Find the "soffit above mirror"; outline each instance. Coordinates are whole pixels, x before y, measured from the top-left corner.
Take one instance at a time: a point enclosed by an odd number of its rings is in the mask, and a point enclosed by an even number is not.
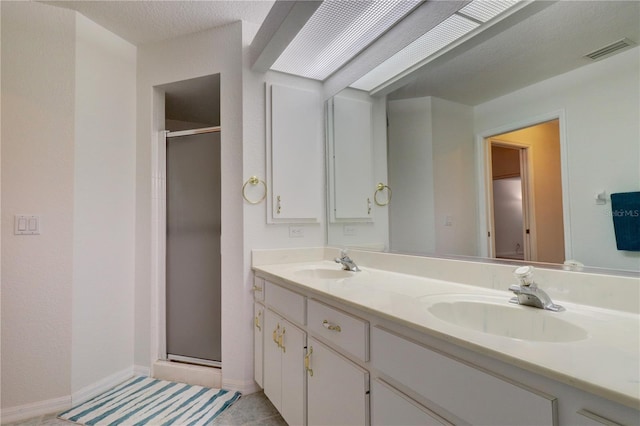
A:
[[[472,106],[544,79],[590,63],[584,56],[590,52],[626,38],[634,45],[639,38],[637,2],[619,1],[529,1],[507,0],[496,1],[476,0],[470,1],[383,2],[331,1],[319,2],[306,18],[295,17],[297,28],[292,29],[286,45],[280,40],[280,48],[263,71],[270,69],[323,81],[325,95],[327,99],[346,87],[364,90],[375,96],[383,96],[398,90],[391,97],[437,96]],[[366,5],[384,3],[403,4],[404,9],[395,10],[395,15],[383,24]],[[376,29],[369,36],[373,41],[368,44],[353,29],[358,24],[364,24],[364,29]],[[352,34],[360,44],[353,45],[345,40]],[[390,9],[379,9],[381,16],[389,18]],[[329,60],[327,52],[339,53]],[[286,17],[279,20],[286,27]],[[291,4],[310,2],[283,2]]]
[[[403,0],[394,2],[382,1],[277,2],[262,26],[252,45],[253,67],[257,72],[269,69],[325,82],[335,92],[359,80],[373,68],[385,63],[384,81],[432,55],[446,49],[466,35],[492,24],[509,10],[526,6],[528,2],[515,0],[431,1]],[[380,73],[376,77],[358,83],[355,87],[367,90],[379,85]],[[389,68],[390,59],[394,67]]]

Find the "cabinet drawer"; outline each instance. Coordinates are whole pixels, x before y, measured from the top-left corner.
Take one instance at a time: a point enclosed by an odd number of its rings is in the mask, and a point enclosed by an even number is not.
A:
[[[576,413],[580,416],[579,421],[582,426],[621,426],[621,424],[613,421],[591,412],[587,410],[581,409]]]
[[[373,380],[371,387],[371,426],[378,426],[397,425],[410,426],[452,426],[452,424],[418,404],[387,384],[379,380]]]
[[[276,311],[285,317],[294,321],[300,324],[305,324],[305,298],[301,295],[267,281],[265,281],[265,302]]]
[[[372,330],[371,343],[371,362],[374,368],[463,420],[472,424],[535,425],[556,425],[556,402],[555,398],[535,392],[443,355],[418,344],[376,327]]]
[[[369,360],[369,323],[366,321],[338,310],[315,300],[308,300],[308,307],[307,322],[309,330],[336,344],[341,348],[365,362]]]

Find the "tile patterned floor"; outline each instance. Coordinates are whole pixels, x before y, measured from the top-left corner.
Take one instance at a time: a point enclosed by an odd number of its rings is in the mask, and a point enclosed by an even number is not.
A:
[[[213,421],[212,426],[286,426],[286,423],[263,393],[261,392],[243,396],[217,418]],[[6,424],[2,426],[68,426],[76,424],[56,418],[57,413],[53,413],[18,422]]]

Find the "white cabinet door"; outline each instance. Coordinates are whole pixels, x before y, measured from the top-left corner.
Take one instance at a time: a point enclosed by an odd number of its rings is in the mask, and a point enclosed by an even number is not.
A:
[[[323,181],[324,159],[324,146],[322,125],[323,121],[323,105],[320,92],[272,84],[268,93],[270,112],[267,129],[267,142],[271,145],[267,163],[271,177],[270,206],[268,218],[270,223],[291,222],[318,222],[322,216],[322,201],[324,197]]]
[[[450,425],[452,424],[418,404],[387,384],[378,380],[373,380],[371,387],[371,426],[378,426],[399,425],[410,426],[435,426]]]
[[[282,332],[283,336],[282,359],[282,399],[281,414],[285,421],[290,425],[301,425],[305,424],[305,373],[303,364],[305,348],[305,333],[285,320],[283,320]]]
[[[373,144],[372,121],[372,103],[340,96],[335,96],[330,103],[329,110],[330,117],[328,129],[329,139],[330,187],[331,221],[370,220],[372,216],[375,187],[373,176]]]
[[[308,338],[307,352],[309,359],[309,369],[307,373],[307,404],[308,422],[309,426],[320,425],[326,426],[335,425],[367,425],[369,418],[369,373],[313,338]]]
[[[264,336],[264,306],[259,303],[254,303],[254,379],[259,386],[263,388],[263,358]]]
[[[266,395],[288,424],[292,426],[305,424],[305,379],[303,361],[306,339],[306,334],[301,330],[280,316],[269,309],[265,309],[264,342],[263,354],[264,360],[264,391]]]
[[[264,331],[265,335],[264,342],[264,361],[263,386],[265,394],[273,404],[277,408],[281,407],[282,393],[282,360],[281,351],[278,342],[278,338],[280,330],[280,317],[267,308],[265,314]]]

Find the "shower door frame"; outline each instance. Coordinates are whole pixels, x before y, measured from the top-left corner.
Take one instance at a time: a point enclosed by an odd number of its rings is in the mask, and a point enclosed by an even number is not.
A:
[[[152,288],[151,293],[152,299],[151,303],[152,315],[151,330],[152,334],[151,349],[152,360],[170,360],[167,353],[167,341],[166,337],[167,323],[166,300],[166,232],[167,220],[166,191],[167,187],[166,174],[166,150],[167,138],[209,133],[221,132],[221,126],[209,127],[172,132],[165,130],[157,131],[156,143],[152,144],[152,154],[151,221],[151,278]],[[195,361],[190,358],[172,355],[171,360],[193,363],[217,367],[222,367],[222,362],[202,360]],[[157,316],[154,321],[154,309]]]

